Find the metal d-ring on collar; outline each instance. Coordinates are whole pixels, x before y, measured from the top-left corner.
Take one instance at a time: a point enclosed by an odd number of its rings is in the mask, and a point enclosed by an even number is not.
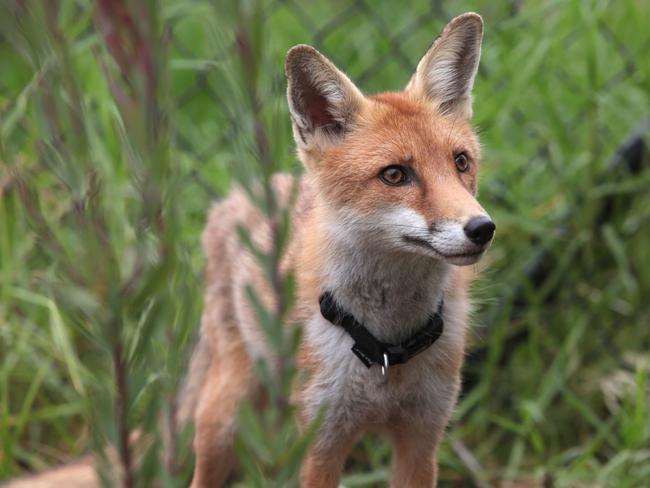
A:
[[[355,341],[351,351],[369,368],[374,364],[380,364],[383,376],[390,366],[405,363],[413,357],[431,346],[443,333],[444,325],[442,314],[443,302],[441,301],[435,314],[429,318],[425,324],[407,340],[397,345],[386,343],[378,340],[359,322],[352,315],[341,308],[334,298],[331,292],[326,291],[319,297],[320,310],[323,317],[333,324],[342,327]]]

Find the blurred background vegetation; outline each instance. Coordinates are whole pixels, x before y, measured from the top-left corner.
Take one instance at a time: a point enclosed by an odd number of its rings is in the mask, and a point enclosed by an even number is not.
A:
[[[643,0],[374,1],[216,0],[103,1],[73,0],[50,2],[9,0],[0,5],[0,481],[56,465],[91,451],[97,454],[99,472],[107,484],[183,486],[191,475],[190,434],[176,426],[177,393],[195,337],[201,308],[203,259],[199,237],[210,203],[223,197],[235,179],[246,183],[280,169],[298,173],[284,94],[283,56],[296,43],[312,43],[352,77],[365,92],[399,89],[407,83],[417,61],[450,17],[471,9],[483,15],[486,29],[481,66],[475,87],[475,122],[485,146],[480,200],[498,224],[498,235],[475,291],[477,302],[464,391],[440,455],[440,486],[493,486],[505,480],[531,480],[551,486],[650,486],[650,175],[648,149],[650,133],[650,3]],[[297,434],[286,426],[293,413],[274,403],[270,418],[244,413],[241,485],[269,486],[273,478],[289,484],[301,453],[290,450]],[[346,471],[345,486],[384,486],[388,477],[390,453],[386,443],[371,436],[355,448]],[[293,374],[290,366],[279,383],[267,382],[272,392],[284,391]],[[291,353],[296,337],[278,339],[278,350]],[[280,220],[281,210],[265,207]]]

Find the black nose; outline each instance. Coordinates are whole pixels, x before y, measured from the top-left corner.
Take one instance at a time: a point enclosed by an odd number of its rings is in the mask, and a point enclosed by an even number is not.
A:
[[[464,231],[469,240],[478,245],[483,245],[489,242],[493,238],[496,226],[492,220],[485,216],[480,216],[476,217],[472,217],[464,227]]]

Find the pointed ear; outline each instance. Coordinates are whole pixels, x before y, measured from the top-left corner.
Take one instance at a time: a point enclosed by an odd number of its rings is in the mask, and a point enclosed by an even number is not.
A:
[[[288,84],[287,92],[288,104],[291,116],[295,139],[299,149],[308,150],[322,148],[326,145],[336,142],[351,130],[365,100],[364,96],[345,74],[340,71],[324,56],[311,46],[305,45],[297,45],[288,51],[286,59],[285,68]]]
[[[471,92],[478,67],[483,33],[483,20],[477,13],[466,13],[451,20],[419,63],[415,72],[405,90],[419,97],[424,98],[436,104],[442,113],[469,119],[472,115],[471,100]]]

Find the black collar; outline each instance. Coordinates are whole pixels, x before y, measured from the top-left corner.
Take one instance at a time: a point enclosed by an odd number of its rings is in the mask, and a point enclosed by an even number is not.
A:
[[[374,364],[382,365],[382,374],[390,366],[404,363],[429,347],[442,335],[444,326],[442,315],[443,302],[441,301],[437,311],[410,339],[397,345],[390,344],[379,341],[359,322],[350,314],[344,311],[335,300],[331,292],[326,291],[319,297],[320,309],[322,316],[333,324],[342,327],[354,339],[355,343],[351,351],[369,368]]]

